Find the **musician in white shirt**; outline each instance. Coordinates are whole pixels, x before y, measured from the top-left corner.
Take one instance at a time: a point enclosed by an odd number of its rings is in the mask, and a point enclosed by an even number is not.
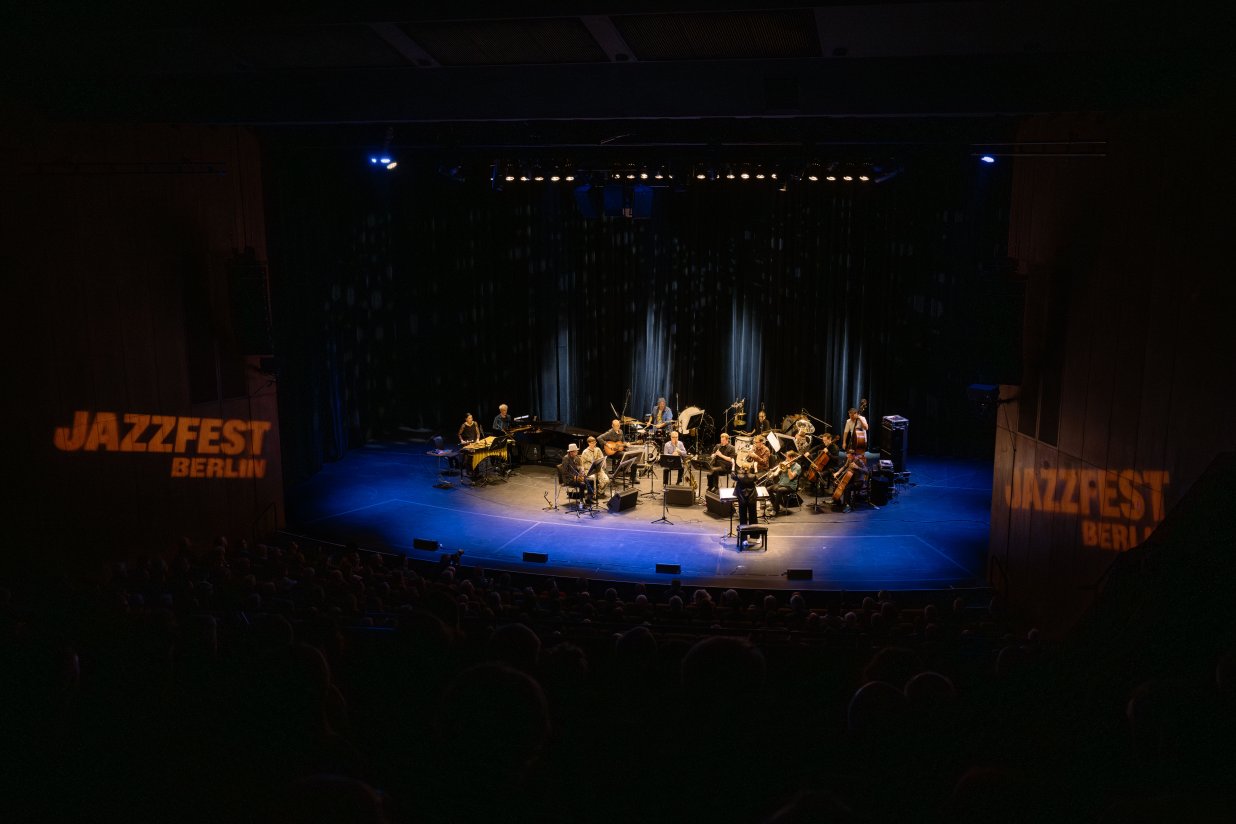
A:
[[[859,414],[857,409],[851,408],[847,412],[848,416],[843,432],[841,449],[847,451],[858,446],[858,431],[864,432],[862,437],[864,450],[866,446],[867,432],[869,428],[866,418]]]

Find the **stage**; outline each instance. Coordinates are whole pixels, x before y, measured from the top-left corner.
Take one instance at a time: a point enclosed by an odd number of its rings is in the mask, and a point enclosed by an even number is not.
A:
[[[812,510],[813,497],[805,496],[803,506],[767,522],[769,537],[765,548],[739,551],[729,519],[710,514],[703,504],[662,507],[661,471],[656,471],[654,496],[651,478],[640,476],[638,505],[623,512],[610,512],[602,501],[594,518],[567,509],[565,491],[558,495],[558,509],[547,509],[555,500],[554,468],[537,465],[518,466],[505,480],[473,487],[458,476],[441,478],[437,459],[426,454],[427,443],[385,442],[350,451],[342,461],[327,465],[306,483],[287,491],[287,532],[307,540],[344,544],[431,560],[444,553],[464,550],[464,563],[492,568],[620,581],[665,581],[675,577],[693,585],[830,590],[933,590],[984,586],[993,472],[990,462],[917,457],[907,461],[909,483],[899,483],[889,503],[878,508],[859,506],[849,513]],[[414,549],[414,538],[440,542],[440,550]],[[811,579],[787,579],[787,570],[811,570]],[[524,552],[545,553],[547,562],[525,562]],[[657,573],[657,565],[677,565],[680,574]],[[445,479],[450,488],[434,486]]]

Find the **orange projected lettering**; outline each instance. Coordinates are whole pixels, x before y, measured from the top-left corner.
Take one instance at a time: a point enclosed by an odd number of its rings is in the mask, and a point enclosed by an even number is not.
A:
[[[59,450],[68,452],[172,453],[171,476],[177,478],[264,478],[268,460],[257,457],[263,454],[266,436],[274,426],[268,421],[256,420],[186,417],[130,413],[75,411],[70,425],[54,427],[53,444]],[[220,455],[228,457],[197,457]]]
[[[1164,489],[1170,482],[1169,472],[1163,471],[1134,470],[1060,469],[1044,468],[1040,470],[1030,469],[1012,473],[1012,483],[1005,485],[1004,498],[1010,509],[1081,516],[1081,542],[1086,546],[1116,551],[1129,550],[1145,540],[1164,517]]]

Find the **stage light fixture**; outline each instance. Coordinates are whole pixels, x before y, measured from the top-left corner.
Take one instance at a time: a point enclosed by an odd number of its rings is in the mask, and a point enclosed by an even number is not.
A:
[[[727,180],[733,180],[737,177],[733,171],[727,171],[725,175]]]
[[[744,171],[740,173],[741,179],[745,180],[749,180],[751,176],[749,172]]]
[[[398,166],[397,161],[388,161],[385,165],[385,169],[392,170]]]
[[[990,164],[995,164],[995,157],[989,154],[985,154],[980,157],[980,159],[983,163]]]
[[[772,180],[777,180],[778,178],[777,173],[773,172],[769,175]]]
[[[521,182],[528,182],[530,179],[528,175],[525,174],[520,176],[520,178],[519,178]]]
[[[646,180],[650,177],[647,171],[641,171],[638,177],[642,180]]]
[[[817,182],[820,178],[814,173],[810,173],[807,175],[807,179],[812,182]]]
[[[838,178],[834,175],[829,174],[831,175],[827,175],[825,179],[830,182],[835,182]]]
[[[703,172],[697,172],[696,177],[697,180],[705,180],[707,175]]]
[[[853,177],[850,175],[845,175],[842,177],[843,181],[849,182],[853,182]]]
[[[575,180],[575,175],[571,174],[569,174],[564,177],[564,180],[569,182]]]
[[[544,175],[539,174],[534,176],[534,180],[538,182],[543,182],[545,179]]]
[[[508,174],[503,178],[507,182],[512,182],[516,179],[514,175]]]
[[[766,176],[762,171],[757,171],[754,177],[758,180],[764,180]]]
[[[866,182],[870,180],[869,176],[865,175],[859,175],[858,178],[859,181]]]

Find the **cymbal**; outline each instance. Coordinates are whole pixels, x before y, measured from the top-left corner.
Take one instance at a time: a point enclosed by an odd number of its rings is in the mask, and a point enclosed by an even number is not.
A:
[[[637,419],[629,416],[622,416],[622,423],[637,423],[638,421]]]

